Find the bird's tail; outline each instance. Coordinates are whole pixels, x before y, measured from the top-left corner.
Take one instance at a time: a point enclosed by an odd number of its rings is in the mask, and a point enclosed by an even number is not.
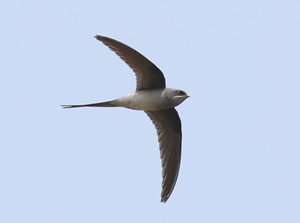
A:
[[[116,105],[115,100],[111,100],[113,101],[109,101],[97,103],[88,104],[78,105],[61,105],[63,109],[64,108],[71,108],[86,107],[116,107],[119,105]]]

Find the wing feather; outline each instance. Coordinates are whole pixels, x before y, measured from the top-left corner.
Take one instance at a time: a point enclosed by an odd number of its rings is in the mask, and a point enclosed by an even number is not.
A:
[[[124,62],[128,64],[130,68],[134,71],[136,75],[137,83],[136,90],[154,89],[161,88],[165,88],[165,79],[163,73],[149,60],[141,54],[132,48],[116,40],[102,36],[98,35],[94,37],[102,42],[118,55]]]
[[[160,152],[162,163],[162,174],[163,180],[162,184],[161,201],[166,202],[170,196],[173,190],[176,183],[179,171],[180,166],[181,152],[181,143],[182,139],[181,126],[181,122],[178,113],[173,107],[172,109],[157,111],[145,111],[150,118],[154,124],[157,130],[158,138],[160,146]]]

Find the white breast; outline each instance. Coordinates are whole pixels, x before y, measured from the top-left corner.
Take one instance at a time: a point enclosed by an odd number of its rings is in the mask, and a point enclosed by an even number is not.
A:
[[[173,106],[169,100],[169,99],[162,95],[163,89],[155,89],[153,90],[145,90],[134,92],[118,99],[116,101],[118,105],[124,107],[136,110],[154,111],[159,110],[166,109],[174,107]]]

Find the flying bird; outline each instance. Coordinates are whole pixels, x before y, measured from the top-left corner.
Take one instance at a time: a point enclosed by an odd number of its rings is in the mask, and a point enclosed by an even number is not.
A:
[[[143,110],[149,117],[155,126],[157,131],[160,150],[160,155],[162,162],[162,183],[161,202],[166,202],[169,198],[175,186],[179,171],[181,156],[182,133],[181,128],[181,121],[179,116],[174,107],[176,107],[189,97],[183,90],[170,88],[166,88],[166,85],[164,76],[160,69],[140,53],[128,46],[114,39],[98,35],[94,36],[118,55],[134,72],[136,76],[136,91],[114,100],[97,103],[78,105],[62,105],[63,108],[94,107],[123,107],[136,110]]]

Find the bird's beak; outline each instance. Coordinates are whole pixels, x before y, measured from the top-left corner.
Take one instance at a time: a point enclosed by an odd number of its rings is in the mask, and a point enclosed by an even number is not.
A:
[[[188,99],[190,97],[192,97],[190,95],[186,95]]]

